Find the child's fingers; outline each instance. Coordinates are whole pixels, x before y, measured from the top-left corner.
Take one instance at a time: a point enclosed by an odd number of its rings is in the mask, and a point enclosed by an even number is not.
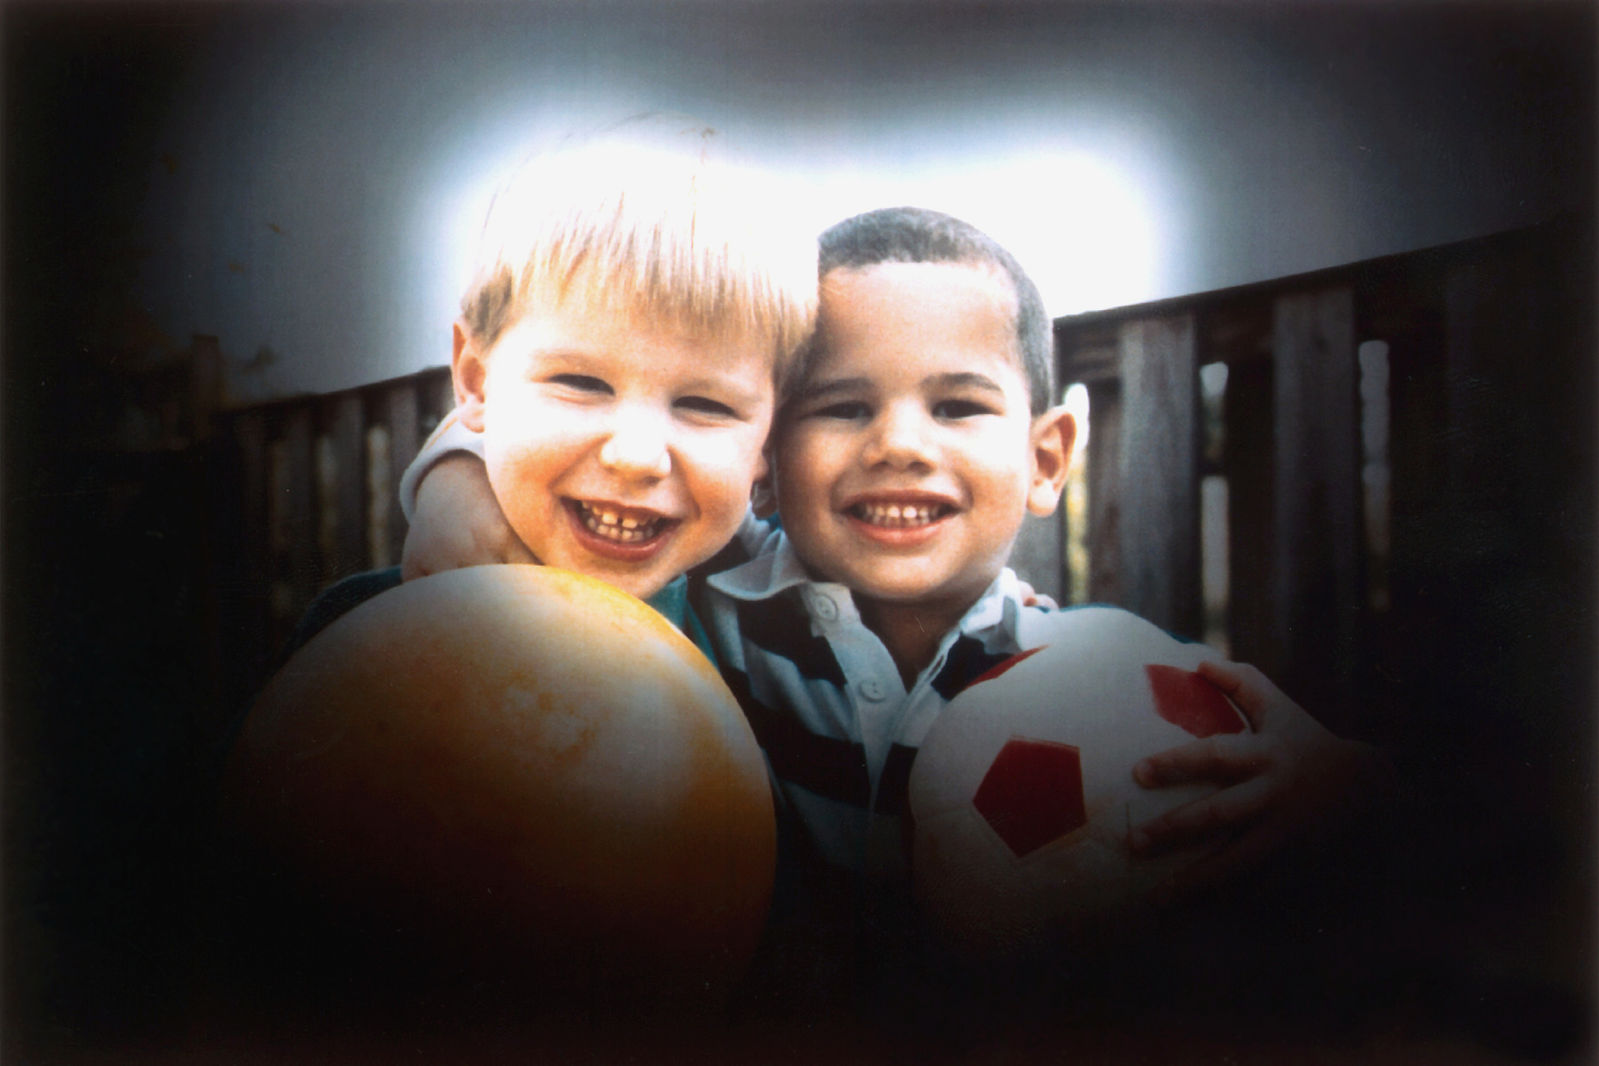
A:
[[[1259,817],[1269,806],[1270,788],[1258,778],[1185,804],[1132,828],[1127,842],[1136,854],[1149,855],[1212,838],[1221,833],[1231,833]]]
[[[1231,698],[1248,719],[1252,728],[1259,730],[1272,699],[1280,692],[1265,675],[1252,665],[1220,660],[1204,660],[1199,665],[1196,672]]]
[[[1247,735],[1222,735],[1195,741],[1145,757],[1134,765],[1133,774],[1135,781],[1146,788],[1158,788],[1198,782],[1230,783],[1260,771],[1265,763],[1266,755],[1254,737]]]

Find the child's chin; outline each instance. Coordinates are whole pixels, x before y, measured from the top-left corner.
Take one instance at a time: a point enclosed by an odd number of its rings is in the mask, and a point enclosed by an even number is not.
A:
[[[599,580],[605,581],[642,600],[648,600],[659,593],[679,575],[679,569],[673,566],[668,573],[658,566],[633,573],[611,571],[607,573],[595,573],[590,575]]]
[[[876,580],[853,583],[849,582],[857,599],[864,598],[898,606],[911,606],[921,603],[932,605],[945,605],[954,600],[967,599],[974,601],[990,581],[964,578],[941,581],[929,581],[925,572],[911,575],[885,575]]]
[[[892,604],[909,605],[932,598],[936,591],[924,582],[910,581],[901,582],[884,581],[856,585],[853,590],[855,596]]]

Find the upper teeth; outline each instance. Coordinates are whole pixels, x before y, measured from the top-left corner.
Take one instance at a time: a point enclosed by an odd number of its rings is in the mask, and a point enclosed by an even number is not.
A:
[[[869,504],[860,504],[856,510],[862,519],[872,524],[889,525],[914,525],[923,524],[933,521],[940,508],[936,505],[888,504]]]
[[[619,541],[630,542],[648,539],[655,531],[661,519],[657,517],[642,518],[631,516],[623,516],[612,510],[597,508],[581,502],[579,506],[586,528],[593,532]]]

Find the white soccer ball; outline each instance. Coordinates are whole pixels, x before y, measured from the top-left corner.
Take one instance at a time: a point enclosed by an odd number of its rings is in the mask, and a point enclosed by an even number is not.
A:
[[[1147,790],[1134,781],[1131,768],[1143,757],[1210,735],[1248,731],[1248,722],[1227,697],[1193,670],[1214,653],[1204,646],[1185,644],[1137,616],[1113,608],[1082,608],[1054,617],[1048,643],[1006,661],[965,689],[947,707],[920,747],[908,786],[914,829],[912,861],[915,893],[924,921],[945,945],[977,958],[1008,958],[1076,938],[1093,938],[1137,910],[1162,884],[1215,848],[1201,845],[1149,857],[1134,857],[1126,842],[1132,826],[1216,790],[1209,784]]]

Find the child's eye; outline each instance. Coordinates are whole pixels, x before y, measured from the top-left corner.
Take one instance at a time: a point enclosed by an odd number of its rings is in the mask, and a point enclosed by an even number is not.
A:
[[[700,414],[709,415],[721,418],[728,418],[736,415],[734,409],[725,403],[702,396],[689,396],[680,398],[676,402],[676,407]]]
[[[960,419],[995,413],[991,406],[976,401],[966,400],[945,400],[934,404],[933,413],[937,418]]]
[[[866,404],[858,401],[840,401],[815,408],[808,413],[808,417],[851,421],[866,418],[871,414]]]
[[[610,394],[612,390],[608,384],[601,379],[587,375],[571,374],[558,374],[549,379],[551,383],[582,392],[590,392],[602,394]]]

